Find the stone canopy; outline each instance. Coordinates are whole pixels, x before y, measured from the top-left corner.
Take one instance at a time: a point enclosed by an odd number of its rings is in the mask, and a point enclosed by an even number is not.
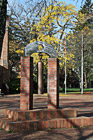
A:
[[[35,41],[37,42],[33,42],[27,45],[24,49],[24,54],[25,56],[29,56],[34,53],[44,53],[48,54],[51,58],[56,58],[57,54],[56,50],[52,47],[53,46],[45,42],[39,41]],[[42,45],[43,48],[40,50],[38,46],[41,45]]]

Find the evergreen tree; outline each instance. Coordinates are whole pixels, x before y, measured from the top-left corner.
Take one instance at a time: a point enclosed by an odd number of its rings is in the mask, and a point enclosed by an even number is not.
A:
[[[86,0],[84,5],[83,5],[79,11],[79,13],[82,12],[80,13],[85,14],[85,22],[84,23],[77,26],[76,29],[77,31],[77,29],[81,30],[86,26],[92,29],[93,29],[93,18],[92,14],[93,10],[93,3],[92,5],[91,0]]]
[[[92,13],[92,9],[93,5],[91,2],[91,0],[86,0],[84,6],[83,4],[83,8],[82,6],[80,11],[84,14],[90,15],[88,14]]]

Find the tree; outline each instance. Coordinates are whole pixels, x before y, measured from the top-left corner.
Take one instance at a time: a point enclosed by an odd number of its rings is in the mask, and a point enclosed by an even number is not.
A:
[[[70,39],[68,43],[70,45],[75,48],[73,49],[75,50],[74,53],[75,66],[74,71],[76,71],[77,75],[78,73],[79,81],[81,81],[81,57],[82,41],[82,35],[83,33],[84,47],[84,64],[83,62],[84,66],[84,86],[86,89],[88,84],[89,85],[93,79],[92,77],[93,77],[92,69],[93,57],[93,50],[92,46],[93,42],[92,37],[93,39],[93,32],[91,28],[90,30],[90,28],[86,26],[82,29],[84,30],[78,31],[78,29],[76,33],[76,31],[72,33],[72,36],[71,34]],[[74,40],[73,38],[74,36]]]
[[[62,49],[64,37],[63,35],[65,35],[66,29],[70,29],[68,30],[74,29],[75,23],[75,18],[77,17],[77,13],[74,6],[70,4],[71,5],[67,5],[63,2],[57,2],[59,1],[52,3],[45,9],[42,10],[44,11],[40,14],[39,15],[40,20],[32,27],[31,34],[37,34],[37,39],[33,39],[29,42],[37,41],[35,40],[42,41],[47,42],[47,43],[52,45],[54,49],[56,49],[58,53],[58,57],[60,60],[60,64],[61,68],[64,67],[64,57]],[[67,62],[69,67],[73,66],[74,65],[70,62],[72,58],[73,57],[75,56],[68,51],[71,49],[67,49],[67,53],[66,58],[67,56]],[[33,31],[33,28],[35,28],[35,31]],[[36,54],[34,55],[38,58],[36,55]]]
[[[30,3],[30,1],[26,3],[26,5],[25,6],[19,3],[14,2],[13,4],[12,2],[12,6],[10,1],[9,3],[9,10],[8,12],[10,16],[10,20],[9,33],[9,53],[10,59],[9,57],[10,61],[10,69],[12,69],[12,67],[17,67],[18,63],[19,63],[20,59],[19,59],[21,55],[24,55],[24,47],[29,43],[30,43],[31,38],[32,39],[36,39],[37,37],[37,35],[33,34],[35,35],[30,34],[31,30],[31,27],[33,27],[33,31],[35,31],[34,25],[37,21],[38,23],[39,18],[38,18],[40,13],[42,13],[42,9],[47,7],[47,5],[49,5],[48,1],[45,0],[41,1],[43,0],[35,2],[34,1]]]
[[[92,5],[91,0],[86,0],[83,6],[82,6],[80,11],[84,14],[90,15],[88,14],[92,13],[92,9],[93,3]]]
[[[9,39],[10,41],[9,40],[10,46],[10,51],[16,52],[15,51],[18,53],[22,53],[23,55],[23,48],[29,43],[31,39],[36,38],[35,33],[34,36],[31,34],[30,35],[31,27],[35,28],[34,27],[34,25],[37,21],[38,23],[39,18],[39,14],[42,13],[42,9],[44,8],[45,9],[49,3],[47,2],[49,1],[44,0],[40,0],[36,2],[32,1],[34,2],[31,1],[27,2],[25,6],[19,3],[18,4],[14,3],[11,4],[13,5],[9,5],[9,8],[10,22]],[[14,43],[13,42],[15,39],[15,45],[16,43],[15,47],[12,47],[12,46]]]
[[[19,8],[15,7],[10,7],[11,9],[11,13],[10,21],[11,19],[10,26],[10,49],[12,56],[14,56],[13,54],[15,53],[19,55],[23,54],[23,50],[24,48],[27,44],[37,40],[47,42],[47,43],[52,45],[54,49],[56,49],[58,54],[57,58],[58,57],[60,61],[59,64],[60,64],[60,68],[63,72],[64,68],[64,66],[65,58],[63,49],[64,45],[65,35],[66,37],[67,42],[66,47],[66,53],[67,67],[68,71],[75,67],[75,62],[74,55],[75,55],[74,51],[75,48],[68,43],[71,35],[74,30],[77,24],[82,22],[82,16],[84,19],[84,13],[83,15],[80,11],[79,13],[76,11],[74,6],[70,4],[68,6],[66,3],[53,0],[50,3],[45,0],[41,1],[41,0],[36,3],[29,3],[26,8],[25,6],[19,5],[18,4]],[[43,61],[45,66],[46,66],[48,56],[44,54],[43,53],[42,60]],[[38,54],[33,54],[34,60],[34,62],[35,66],[37,62],[38,62],[39,58]],[[68,31],[66,30],[71,31],[68,35],[64,34]],[[72,35],[72,39],[74,38]]]
[[[81,8],[78,13],[81,13],[85,15],[85,18],[83,24],[82,22],[76,26],[76,30],[80,30],[79,31],[81,30],[86,26],[93,29],[93,23],[92,25],[93,17],[92,13],[93,11],[93,3],[92,5],[91,0],[86,0],[84,4]]]
[[[92,7],[93,5],[90,0],[86,0],[84,5],[83,6],[80,10],[79,13],[81,12],[82,13],[85,15],[85,19],[84,19],[83,23],[77,25],[75,30],[76,30],[75,34],[77,34],[76,37],[77,35],[77,40],[79,41],[76,41],[76,45],[75,46],[77,47],[76,52],[77,50],[76,54],[77,58],[76,60],[78,61],[76,62],[80,62],[81,58],[81,53],[78,52],[81,52],[81,39],[80,39],[82,35],[80,34],[83,34],[84,38],[84,85],[86,89],[87,87],[87,85],[93,80],[92,76],[93,77],[92,73],[92,69],[93,55],[92,57],[93,51],[92,46],[93,42],[92,40],[93,36],[92,29],[93,31],[92,19],[93,21],[92,17],[93,19],[92,14]],[[77,66],[79,66],[78,68],[79,74],[80,76],[80,68],[81,68],[80,63],[78,63]]]

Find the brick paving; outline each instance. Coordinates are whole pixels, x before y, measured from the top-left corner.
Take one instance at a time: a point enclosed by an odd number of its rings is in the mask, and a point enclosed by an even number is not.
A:
[[[91,140],[93,139],[93,127],[88,127],[84,128],[79,128],[61,129],[54,129],[43,131],[34,132],[18,133],[8,133],[3,130],[0,130],[0,140],[23,140],[21,139],[28,140],[63,140],[89,140],[91,137]],[[60,101],[59,99],[60,107],[61,108],[73,108],[77,109],[78,116],[85,116],[89,117],[93,116],[93,94],[91,93],[92,94],[76,95],[60,96]],[[5,108],[19,108],[20,104],[20,95],[6,95],[8,96],[0,97],[0,116],[2,116]],[[47,96],[45,95],[37,96],[39,95],[34,95],[34,109],[43,108],[47,108]]]

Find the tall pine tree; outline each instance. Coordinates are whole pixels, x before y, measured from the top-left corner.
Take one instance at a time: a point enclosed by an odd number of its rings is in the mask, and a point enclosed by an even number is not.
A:
[[[83,8],[82,6],[80,11],[82,14],[86,14],[86,19],[87,19],[83,25],[82,24],[82,29],[86,26],[93,29],[93,23],[92,25],[93,21],[93,15],[92,17],[93,8],[93,3],[91,3],[91,0],[86,0],[84,6],[83,4]]]

